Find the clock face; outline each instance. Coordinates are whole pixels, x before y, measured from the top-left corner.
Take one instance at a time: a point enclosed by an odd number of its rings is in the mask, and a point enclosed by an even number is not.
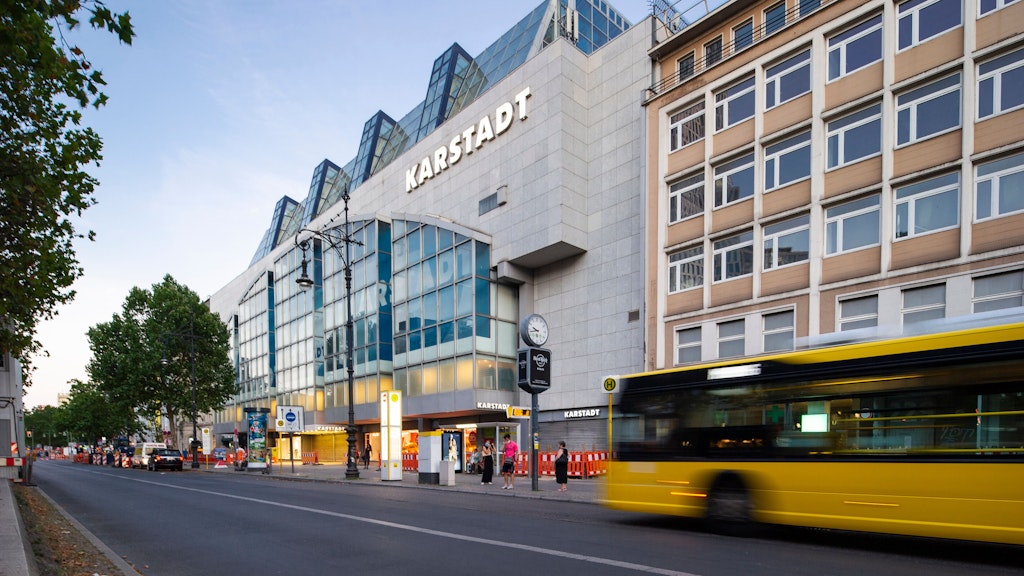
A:
[[[521,335],[527,344],[533,346],[541,346],[548,340],[548,326],[545,320],[539,315],[533,314],[525,318],[521,326]]]

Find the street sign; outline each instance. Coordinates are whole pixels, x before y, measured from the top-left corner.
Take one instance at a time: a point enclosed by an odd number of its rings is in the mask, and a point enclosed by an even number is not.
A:
[[[507,418],[526,419],[530,418],[531,414],[531,409],[524,407],[509,406],[506,410]]]
[[[278,406],[277,411],[277,432],[302,432],[304,428],[303,422],[304,418],[303,407],[299,406]]]

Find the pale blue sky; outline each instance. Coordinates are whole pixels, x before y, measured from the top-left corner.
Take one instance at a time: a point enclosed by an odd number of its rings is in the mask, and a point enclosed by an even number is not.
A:
[[[96,241],[76,244],[85,275],[74,285],[78,297],[40,330],[39,338],[51,356],[34,360],[38,368],[26,398],[26,408],[56,403],[58,392],[69,392],[71,378],[87,380],[85,366],[90,357],[86,330],[117,313],[132,286],[148,288],[168,274],[206,298],[245,270],[267,228],[276,202],[285,194],[300,201],[306,197],[313,170],[325,157],[340,165],[355,157],[363,125],[378,109],[400,119],[424,98],[433,60],[455,42],[476,56],[542,0],[394,0],[387,2],[328,0],[177,0],[143,1],[106,0],[111,10],[131,12],[136,36],[132,47],[120,46],[112,35],[90,31],[69,36],[104,74],[109,104],[85,119],[104,139],[104,162],[93,172],[101,181],[95,206],[86,211],[80,228],[96,231]],[[635,25],[650,13],[646,0],[613,0],[609,2]]]

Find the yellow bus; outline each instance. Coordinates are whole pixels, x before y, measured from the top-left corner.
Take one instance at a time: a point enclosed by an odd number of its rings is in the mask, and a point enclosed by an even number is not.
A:
[[[1024,545],[1024,323],[1012,323],[720,361],[621,377],[619,407],[622,414],[612,434],[613,451],[603,501],[608,507],[631,511],[704,518],[719,528],[733,531],[754,522]]]

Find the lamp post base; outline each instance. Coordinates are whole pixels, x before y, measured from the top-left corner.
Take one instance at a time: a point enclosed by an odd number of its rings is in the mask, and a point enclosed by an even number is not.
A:
[[[356,438],[356,431],[354,426],[350,425],[347,429],[347,441],[348,445],[347,460],[347,465],[345,475],[346,480],[360,479],[360,475],[358,467],[358,452],[356,448],[357,439]]]

